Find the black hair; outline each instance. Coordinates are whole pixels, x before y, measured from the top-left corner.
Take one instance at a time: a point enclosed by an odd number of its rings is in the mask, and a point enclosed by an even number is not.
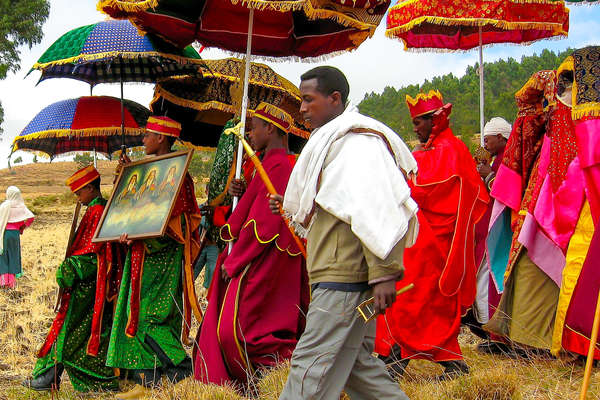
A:
[[[101,180],[100,176],[93,181],[88,184],[89,185],[93,188],[97,190],[100,190]]]
[[[316,79],[317,81],[317,90],[324,95],[328,96],[337,91],[341,94],[342,105],[345,105],[349,94],[349,84],[344,74],[337,68],[330,66],[319,66],[308,71],[301,76],[301,81]]]

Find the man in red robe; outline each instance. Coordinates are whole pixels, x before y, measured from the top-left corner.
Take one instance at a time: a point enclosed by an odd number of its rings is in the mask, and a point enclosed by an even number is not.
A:
[[[221,232],[223,240],[234,242],[231,252],[224,251],[219,258],[208,296],[209,303],[202,326],[197,339],[198,347],[195,352],[195,378],[206,383],[223,384],[229,382],[245,382],[259,370],[290,358],[304,327],[304,317],[309,303],[309,292],[305,261],[282,217],[271,213],[268,202],[268,192],[261,178],[255,175]],[[278,193],[284,193],[292,170],[283,139],[293,122],[291,116],[281,109],[266,103],[261,103],[254,113],[250,137],[255,150],[264,152],[263,166]]]
[[[475,163],[465,144],[454,136],[449,126],[450,104],[443,105],[442,95],[437,91],[431,91],[427,94],[420,94],[414,99],[407,95],[407,104],[413,120],[414,130],[420,142],[413,151],[419,170],[416,181],[411,186],[412,197],[419,206],[419,235],[414,246],[406,250],[404,260],[406,273],[401,286],[413,282],[416,288],[402,295],[402,301],[396,302],[384,315],[379,317],[375,350],[397,372],[402,372],[410,359],[420,358],[439,362],[445,369],[440,378],[445,379],[469,372],[463,359],[458,341],[462,311],[473,304],[476,292],[476,271],[474,248],[474,226],[486,210],[489,196],[477,171]],[[403,361],[396,360],[399,355]]]

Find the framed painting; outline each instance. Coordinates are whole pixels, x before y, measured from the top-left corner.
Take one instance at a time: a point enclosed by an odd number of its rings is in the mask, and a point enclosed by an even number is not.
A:
[[[93,242],[117,241],[123,233],[127,233],[129,239],[144,239],[163,236],[165,232],[176,199],[181,189],[193,151],[179,151],[160,156],[148,158],[124,165],[111,194],[93,238]]]

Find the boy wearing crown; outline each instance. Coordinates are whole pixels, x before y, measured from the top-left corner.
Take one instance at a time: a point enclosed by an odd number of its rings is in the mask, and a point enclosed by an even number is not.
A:
[[[158,384],[163,377],[173,382],[177,382],[192,374],[191,360],[182,345],[182,339],[187,345],[191,310],[201,319],[193,287],[193,264],[198,254],[198,228],[201,218],[195,196],[193,182],[187,172],[182,187],[172,210],[165,235],[157,238],[130,241],[124,233],[119,240],[129,246],[124,266],[120,291],[118,296],[108,352],[107,366],[130,370],[136,386],[128,392],[117,395],[117,399],[133,399],[142,398],[150,388]],[[181,131],[181,124],[167,117],[151,116],[148,120],[143,140],[146,154],[160,156],[172,152],[171,148]],[[131,162],[126,155],[121,154],[120,164]]]
[[[420,142],[413,151],[419,170],[416,180],[411,186],[412,197],[419,206],[419,234],[416,244],[406,251],[404,259],[406,266],[405,284],[412,282],[416,285],[379,320],[375,351],[398,373],[402,373],[409,359],[422,358],[438,362],[446,368],[440,378],[447,379],[468,372],[468,367],[463,360],[458,340],[462,312],[472,305],[476,292],[476,272],[474,246],[474,226],[486,211],[489,196],[466,145],[454,136],[449,126],[450,104],[444,105],[441,93],[433,90],[426,94],[421,93],[415,98],[407,96],[407,104],[413,121],[414,131]]]
[[[309,302],[309,291],[304,259],[282,217],[271,213],[268,201],[268,192],[260,176],[255,176],[220,232],[223,240],[234,243],[230,252],[224,251],[219,258],[209,293],[209,304],[197,342],[199,347],[195,355],[195,378],[206,383],[224,384],[230,382],[244,382],[258,370],[275,365],[279,362],[290,358],[304,327],[304,316]],[[282,109],[264,102],[258,106],[253,114],[249,136],[255,150],[264,153],[262,164],[278,193],[284,193],[292,169],[285,144],[285,137],[293,123],[292,117]]]
[[[88,166],[78,171],[67,180],[67,184],[78,199],[87,209],[78,227],[65,259],[60,265],[56,273],[56,279],[60,288],[59,309],[46,339],[38,353],[38,359],[33,372],[33,378],[24,382],[25,386],[35,390],[59,390],[62,372],[66,371],[75,390],[82,391],[114,390],[119,387],[112,368],[105,366],[112,316],[112,306],[104,306],[107,276],[113,257],[111,245],[104,243],[92,243],[91,241],[103,213],[106,202],[100,191],[100,175],[93,166]]]

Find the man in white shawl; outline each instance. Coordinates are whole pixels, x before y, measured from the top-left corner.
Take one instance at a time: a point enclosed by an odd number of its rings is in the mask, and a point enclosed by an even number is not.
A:
[[[380,122],[362,115],[352,106],[345,107],[349,91],[348,83],[342,72],[334,67],[316,67],[302,75],[300,89],[302,96],[301,113],[313,130],[292,172],[284,197],[271,196],[271,208],[275,213],[280,202],[300,234],[307,238],[307,267],[313,294],[306,320],[306,328],[292,356],[290,374],[279,400],[316,399],[338,399],[343,389],[352,399],[408,399],[387,373],[383,362],[372,356],[375,334],[375,323],[358,319],[355,307],[373,295],[376,313],[382,313],[395,302],[395,284],[403,275],[403,251],[414,243],[418,232],[417,205],[411,198],[406,179],[417,172],[417,165],[411,153],[396,133]]]
[[[0,287],[7,287],[12,288],[16,285],[16,280],[22,273],[20,237],[26,227],[28,227],[33,222],[34,216],[24,203],[20,190],[14,186],[9,186],[6,191],[6,200],[0,206]]]

